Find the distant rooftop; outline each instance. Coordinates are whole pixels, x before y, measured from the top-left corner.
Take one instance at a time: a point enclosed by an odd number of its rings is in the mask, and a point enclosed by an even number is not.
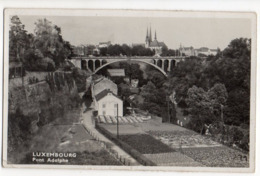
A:
[[[107,70],[111,77],[112,76],[119,76],[124,77],[125,75],[125,70],[123,69],[107,69]]]

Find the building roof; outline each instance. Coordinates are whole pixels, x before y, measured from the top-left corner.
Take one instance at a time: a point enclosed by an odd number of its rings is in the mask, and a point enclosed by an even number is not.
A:
[[[121,99],[110,90],[108,89],[106,89],[100,92],[100,93],[95,96],[96,100],[97,101],[101,100],[103,98],[109,94],[107,93],[110,93],[114,96],[121,100]]]
[[[119,76],[124,77],[125,75],[125,70],[123,69],[107,69],[108,73],[109,71],[110,76]]]
[[[198,51],[203,52],[208,52],[209,50],[210,49],[206,47],[202,47],[198,49]]]
[[[160,46],[163,46],[161,47],[166,46],[164,42],[158,42]]]
[[[164,42],[158,42],[156,39],[154,40],[150,43],[149,47],[161,47],[166,46]]]
[[[191,47],[182,47],[183,50],[192,50],[193,49],[192,45]]]
[[[160,47],[160,45],[158,41],[157,40],[153,40],[150,44],[149,46],[152,47]]]

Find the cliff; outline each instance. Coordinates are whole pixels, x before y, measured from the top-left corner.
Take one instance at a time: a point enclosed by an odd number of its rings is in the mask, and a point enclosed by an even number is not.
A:
[[[32,133],[37,131],[38,127],[51,122],[55,120],[55,118],[59,117],[68,110],[79,105],[80,99],[78,93],[78,89],[71,73],[59,72],[55,72],[51,73],[48,73],[44,81],[37,82],[18,87],[13,87],[9,89],[9,104],[8,108],[9,112],[9,120],[16,120],[10,117],[20,118],[18,116],[25,118],[30,118],[30,124],[28,129]]]

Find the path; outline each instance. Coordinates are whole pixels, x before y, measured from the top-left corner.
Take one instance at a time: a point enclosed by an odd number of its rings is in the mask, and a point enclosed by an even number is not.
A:
[[[85,104],[84,106],[83,104],[82,111],[81,115],[82,113],[83,125],[84,125],[86,129],[90,130],[92,134],[94,134],[99,140],[110,144],[112,149],[118,153],[118,155],[122,157],[127,159],[131,164],[129,165],[140,165],[135,159],[119,147],[114,143],[111,141],[98,131],[96,129],[93,122],[91,117],[92,115],[92,110],[90,109],[84,113],[85,108]]]

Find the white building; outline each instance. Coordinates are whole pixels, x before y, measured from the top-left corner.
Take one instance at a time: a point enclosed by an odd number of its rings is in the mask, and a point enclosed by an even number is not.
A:
[[[99,42],[98,47],[99,48],[106,48],[110,46],[111,44],[111,42],[109,41],[107,42]]]
[[[95,105],[95,109],[98,113],[98,115],[107,115],[116,117],[117,116],[123,116],[123,101],[116,95],[111,91],[107,89],[106,89],[95,96],[94,101]]]

